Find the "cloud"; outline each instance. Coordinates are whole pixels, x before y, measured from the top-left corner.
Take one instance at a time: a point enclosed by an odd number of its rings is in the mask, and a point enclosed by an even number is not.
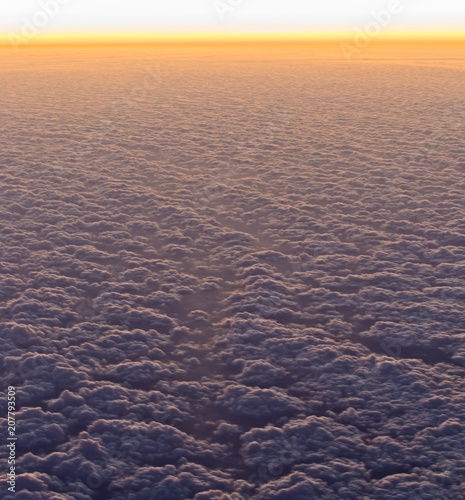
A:
[[[457,169],[465,154],[459,127],[440,125],[438,113],[461,102],[463,74],[446,68],[387,64],[373,65],[303,64],[291,54],[279,60],[228,52],[227,60],[188,58],[173,48],[141,53],[173,64],[172,83],[122,116],[110,104],[121,101],[120,89],[141,76],[134,60],[103,56],[91,63],[68,51],[67,61],[53,51],[22,54],[12,72],[6,57],[0,102],[3,110],[0,191],[4,203],[0,228],[0,370],[3,386],[17,388],[17,498],[70,499],[261,500],[365,498],[459,499],[463,497],[465,318],[464,184]],[[448,138],[419,157],[418,148],[436,122]],[[278,103],[292,119],[277,119]],[[7,419],[1,420],[0,433],[7,435]],[[100,120],[112,121],[102,134]],[[0,469],[8,470],[4,449]],[[0,406],[7,408],[7,393],[3,393]],[[437,97],[446,80],[448,91]]]

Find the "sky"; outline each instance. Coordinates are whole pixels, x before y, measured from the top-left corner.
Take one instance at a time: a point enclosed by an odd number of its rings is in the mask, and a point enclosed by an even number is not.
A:
[[[404,33],[415,34],[427,32],[454,33],[465,32],[465,2],[461,0],[350,0],[304,1],[300,0],[92,0],[17,0],[0,3],[0,36],[18,36],[33,38],[69,35],[109,34],[149,36],[166,35],[179,36],[197,34],[224,34],[303,33],[353,33],[359,30],[380,30],[383,34]]]

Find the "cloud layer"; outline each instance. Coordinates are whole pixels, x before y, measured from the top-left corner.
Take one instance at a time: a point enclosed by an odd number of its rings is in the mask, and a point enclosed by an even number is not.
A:
[[[305,499],[463,499],[465,474],[461,465],[465,443],[465,306],[465,232],[462,73],[448,69],[416,66],[309,63],[293,56],[283,61],[248,60],[232,51],[226,61],[178,52],[137,51],[116,60],[110,53],[67,53],[45,53],[17,56],[16,70],[2,73],[0,174],[1,218],[0,330],[2,383],[18,388],[18,499],[296,500]],[[149,67],[160,65],[163,75],[146,94],[139,92]],[[0,466],[6,472],[6,450],[2,448]],[[14,80],[21,69],[21,88]]]

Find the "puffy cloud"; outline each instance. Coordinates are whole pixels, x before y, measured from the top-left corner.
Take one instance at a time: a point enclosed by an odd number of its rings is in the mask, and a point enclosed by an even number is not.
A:
[[[227,54],[228,68],[216,59],[176,58],[173,48],[156,52],[172,66],[171,82],[123,115],[111,105],[128,81],[138,79],[137,65],[127,59],[103,57],[90,73],[70,51],[65,62],[57,52],[23,54],[14,60],[19,71],[9,71],[9,59],[2,77],[1,109],[0,192],[3,201],[0,225],[0,370],[3,387],[16,386],[18,451],[17,498],[61,500],[116,499],[199,500],[360,499],[463,499],[465,323],[464,183],[461,177],[465,155],[461,128],[437,118],[443,109],[458,103],[463,91],[463,76],[455,70],[417,66],[302,64],[292,57],[279,62]],[[441,141],[431,136],[430,127],[444,131]],[[7,471],[7,454],[2,449],[0,468]],[[5,437],[8,421],[2,420],[0,431]],[[448,92],[437,97],[446,80]],[[10,79],[22,74],[21,85]],[[6,408],[6,392],[0,402]]]

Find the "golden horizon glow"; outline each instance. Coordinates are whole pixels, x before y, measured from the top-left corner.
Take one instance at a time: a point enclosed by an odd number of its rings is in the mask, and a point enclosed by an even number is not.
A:
[[[460,42],[465,40],[465,3],[461,0],[344,0],[327,0],[323,2],[306,2],[302,0],[170,0],[78,0],[15,0],[15,2],[0,2],[0,46],[19,48],[29,45],[177,43],[344,43],[360,45],[382,42]]]
[[[28,46],[63,45],[86,45],[153,44],[230,43],[353,43],[356,35],[353,31],[328,31],[292,32],[255,31],[254,30],[236,32],[190,31],[170,31],[153,33],[105,32],[70,33],[39,34],[29,39],[24,39],[21,43],[17,43],[19,39],[11,38],[10,34],[0,33],[0,47],[10,47],[24,48]],[[430,30],[404,30],[396,32],[388,32],[368,37],[369,43],[455,43],[460,44],[465,43],[465,30],[456,31]]]

